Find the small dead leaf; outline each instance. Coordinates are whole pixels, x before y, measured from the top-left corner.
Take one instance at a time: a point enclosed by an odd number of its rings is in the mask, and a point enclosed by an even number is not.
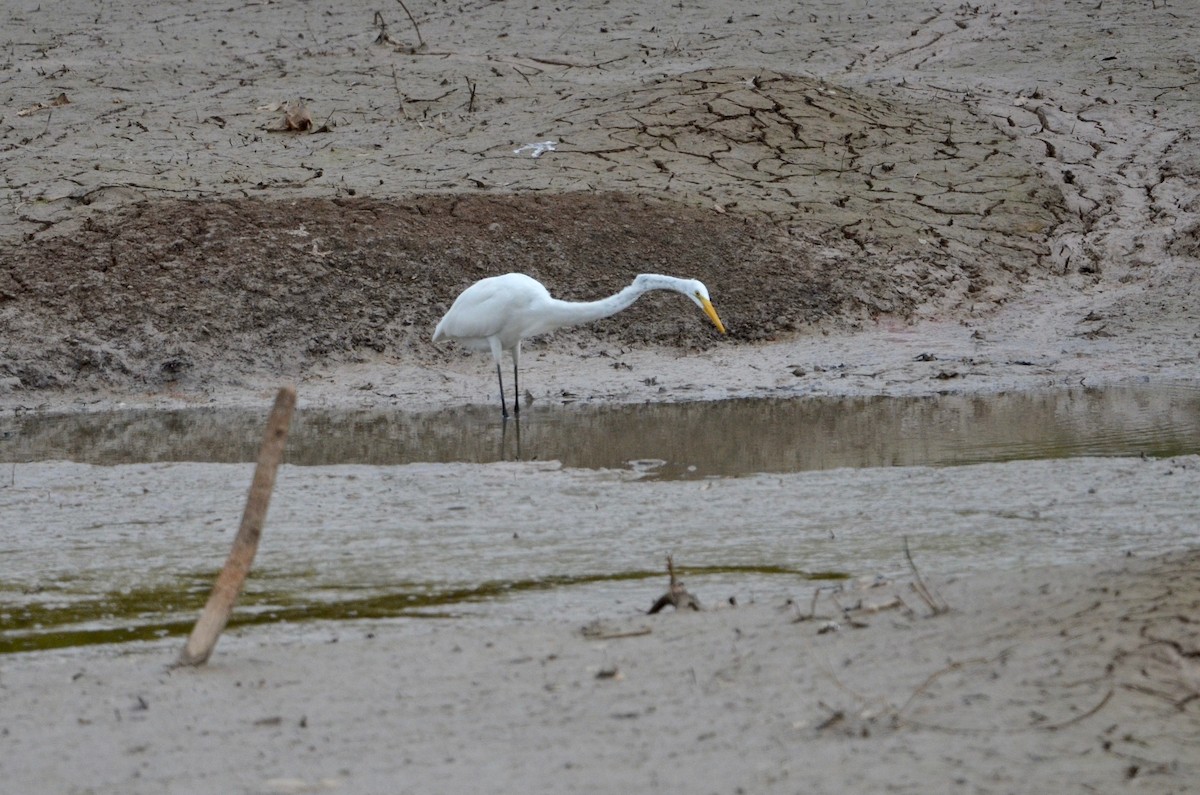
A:
[[[304,103],[300,101],[291,102],[273,103],[267,105],[259,106],[258,110],[275,113],[282,110],[285,116],[278,126],[266,127],[268,132],[306,132],[313,131],[313,118]]]
[[[285,117],[285,129],[295,131],[306,131],[312,128],[313,122],[312,117],[303,103],[298,103],[288,108]]]

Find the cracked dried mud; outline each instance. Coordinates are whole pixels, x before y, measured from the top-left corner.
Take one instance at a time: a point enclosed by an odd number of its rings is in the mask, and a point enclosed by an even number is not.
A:
[[[0,418],[129,407],[264,406],[281,382],[296,383],[303,408],[415,411],[496,402],[490,361],[429,343],[434,324],[459,290],[483,275],[526,270],[563,298],[597,298],[646,270],[704,279],[731,334],[723,339],[679,296],[649,295],[617,318],[530,342],[522,367],[533,408],[563,402],[625,403],[754,397],[930,395],[1200,382],[1200,66],[1195,53],[1200,17],[1189,2],[913,4],[855,0],[797,3],[480,2],[180,3],[12,0],[0,13]],[[281,481],[281,518],[330,523],[319,538],[366,527],[435,544],[420,516],[454,533],[470,554],[540,562],[538,538],[590,549],[617,531],[635,569],[661,564],[663,526],[671,524],[677,563],[721,528],[771,525],[784,501],[795,521],[773,541],[791,548],[898,549],[896,534],[951,527],[974,557],[960,570],[924,571],[952,606],[945,616],[886,610],[832,632],[795,619],[812,586],[791,606],[757,604],[649,620],[612,601],[601,641],[544,612],[512,619],[251,627],[226,639],[206,671],[161,673],[176,644],[165,641],[6,656],[0,676],[0,773],[21,792],[586,791],[1192,792],[1198,784],[1196,455],[790,473],[659,484],[546,463],[291,469]],[[137,539],[132,515],[189,505],[218,527],[237,507],[195,507],[238,491],[246,473],[228,464],[102,466],[41,461],[14,465],[0,496],[0,552],[28,548],[30,522],[51,516],[44,554],[116,555],[65,528],[98,526]],[[469,527],[446,518],[448,493],[487,515]],[[1040,565],[1039,549],[1080,537],[1072,562]],[[987,544],[1018,529],[1034,534],[1015,559]],[[555,528],[524,538],[511,504]],[[860,595],[814,599],[831,620]],[[188,537],[223,556],[227,532]],[[1159,556],[1143,560],[1127,538],[1154,538]]]

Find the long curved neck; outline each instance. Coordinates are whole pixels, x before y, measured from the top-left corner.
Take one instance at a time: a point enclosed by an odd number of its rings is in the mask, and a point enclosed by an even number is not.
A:
[[[681,279],[657,274],[641,274],[629,285],[616,294],[600,300],[585,302],[573,302],[552,298],[548,307],[547,330],[572,325],[583,324],[611,316],[629,307],[644,293],[654,290],[670,290],[686,294],[685,282]]]

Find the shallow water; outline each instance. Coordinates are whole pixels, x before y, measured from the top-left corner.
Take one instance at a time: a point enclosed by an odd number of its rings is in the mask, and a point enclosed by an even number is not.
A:
[[[422,462],[490,463],[503,460],[557,460],[572,468],[634,468],[656,478],[695,478],[852,467],[951,465],[980,462],[1099,455],[1171,456],[1200,451],[1200,389],[1192,386],[1153,385],[968,396],[950,395],[925,398],[862,397],[527,408],[522,420],[502,423],[494,407],[474,406],[423,414],[388,411],[298,411],[289,438],[285,462],[305,466],[360,464],[383,466]],[[176,461],[223,463],[255,461],[264,412],[198,409],[178,411],[131,411],[87,414],[19,416],[0,430],[0,463],[65,460],[105,465]]]
[[[1200,389],[1158,386],[978,397],[830,399],[534,409],[520,423],[520,458],[562,460],[566,466],[456,468],[416,462],[493,462],[517,457],[516,423],[503,427],[489,406],[417,416],[382,412],[300,412],[289,441],[289,463],[280,473],[262,550],[234,619],[234,625],[410,616],[582,617],[643,611],[664,586],[662,555],[674,551],[690,586],[707,601],[779,598],[810,591],[814,580],[904,572],[899,539],[910,536],[922,564],[942,574],[992,567],[1052,563],[1134,549],[1144,555],[1194,542],[1195,472],[1166,464],[1163,473],[1146,471],[1157,458],[1200,452]],[[187,632],[226,553],[242,506],[264,417],[254,412],[190,411],[23,417],[0,430],[0,459],[18,464],[0,469],[0,653],[147,638]],[[951,465],[1040,458],[1002,484]],[[1139,456],[1115,471],[1087,463],[1085,456]],[[1052,461],[1081,458],[1069,478]],[[801,470],[830,470],[799,478],[784,474]]]

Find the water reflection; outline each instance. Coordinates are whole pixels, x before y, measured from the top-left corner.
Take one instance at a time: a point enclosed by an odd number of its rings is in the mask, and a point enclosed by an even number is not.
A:
[[[287,461],[295,465],[369,464],[388,465],[422,462],[493,462],[503,460],[559,460],[570,467],[597,468],[639,467],[659,478],[686,478],[855,467],[964,464],[973,462],[1097,455],[1166,456],[1200,452],[1200,389],[1187,386],[1139,386],[971,396],[820,398],[599,406],[531,407],[519,422],[500,423],[493,406],[467,406],[419,415],[386,410],[335,412],[312,409],[298,412],[288,444]],[[239,410],[182,410],[18,417],[0,431],[0,462],[64,459],[104,465],[164,461],[241,462],[254,460],[266,412]]]

